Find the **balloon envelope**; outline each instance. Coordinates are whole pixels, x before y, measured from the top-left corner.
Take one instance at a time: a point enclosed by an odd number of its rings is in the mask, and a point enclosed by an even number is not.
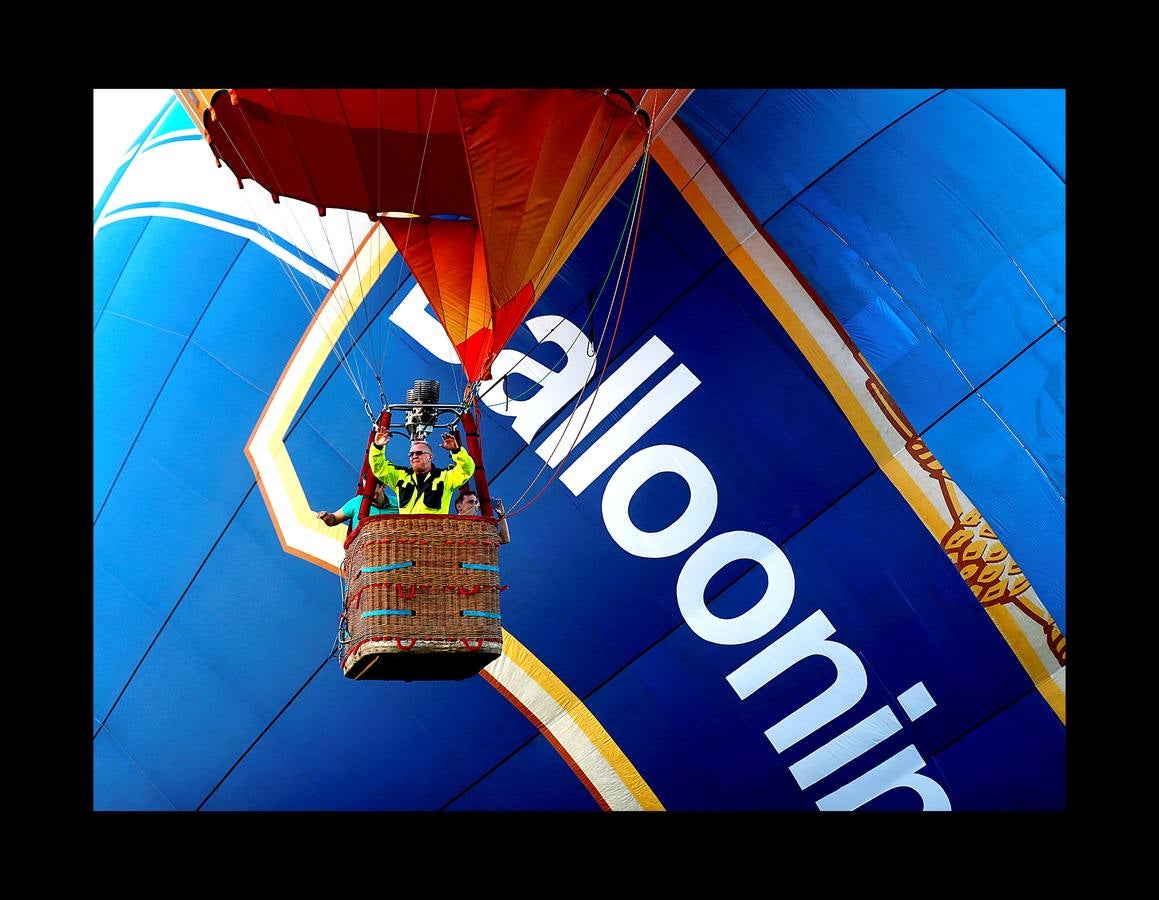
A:
[[[662,127],[679,106],[675,91],[537,90],[251,90],[212,91],[203,124],[214,153],[242,180],[253,179],[273,193],[306,201],[323,210],[334,207],[376,215],[405,213],[408,218],[384,217],[382,221],[424,290],[457,351],[471,382],[490,374],[489,366],[597,214],[642,155],[649,126]]]
[[[603,208],[491,366],[482,424],[492,490],[510,509],[539,497],[510,523],[513,543],[502,547],[504,656],[481,675],[458,683],[349,682],[332,655],[343,598],[327,547],[342,542],[312,516],[353,496],[368,427],[356,381],[362,352],[378,363],[386,392],[399,397],[417,376],[461,383],[460,360],[413,275],[365,215],[272,205],[216,167],[196,125],[176,102],[150,123],[94,213],[93,808],[104,810],[1054,810],[1066,807],[1065,96],[1062,91],[706,90],[693,91],[652,147],[640,232],[622,311],[599,292],[624,227],[631,182]],[[315,341],[332,303],[358,307],[337,330],[344,363]]]

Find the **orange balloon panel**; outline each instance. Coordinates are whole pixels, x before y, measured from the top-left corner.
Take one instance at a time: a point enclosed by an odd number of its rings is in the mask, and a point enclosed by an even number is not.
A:
[[[425,215],[447,214],[474,217],[475,210],[453,92],[429,90],[236,89],[216,92],[204,124],[212,150],[240,180],[252,179],[274,194],[309,202],[320,209],[337,208],[362,211],[372,216],[389,211],[413,211]]]
[[[216,94],[205,128],[215,153],[241,178],[252,178],[278,196],[291,196],[319,206],[363,210],[373,217],[388,212],[409,212],[419,217],[381,219],[427,296],[472,381],[488,376],[490,364],[644,152],[649,118],[655,129],[671,118],[688,92],[668,90],[512,90],[233,90]]]

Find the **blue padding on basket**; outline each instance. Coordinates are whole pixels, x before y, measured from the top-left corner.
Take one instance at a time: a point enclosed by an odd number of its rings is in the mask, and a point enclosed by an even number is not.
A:
[[[385,571],[410,567],[414,565],[413,561],[409,561],[404,563],[393,564],[377,567],[361,567],[361,573],[375,573]]]
[[[361,613],[360,618],[365,618],[375,616],[388,616],[392,615],[403,616],[414,616],[413,610],[371,610]]]
[[[477,564],[472,564],[464,562],[459,564],[462,568],[486,571],[498,572],[500,569],[496,566]]]
[[[482,611],[470,610],[461,610],[461,616],[479,617],[483,617],[497,619],[501,618],[500,614]]]

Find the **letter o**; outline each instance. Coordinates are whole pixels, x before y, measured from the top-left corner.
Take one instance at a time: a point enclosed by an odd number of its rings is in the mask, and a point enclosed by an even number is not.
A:
[[[791,606],[795,589],[795,578],[790,563],[781,549],[766,537],[750,532],[734,531],[721,534],[707,541],[690,556],[681,571],[676,587],[678,606],[687,624],[702,639],[718,644],[731,645],[743,644],[765,635],[779,624]],[[733,618],[720,618],[707,609],[704,593],[711,578],[727,564],[738,559],[752,559],[765,569],[768,585],[764,595],[752,608]]]
[[[655,445],[636,452],[615,471],[607,483],[602,499],[602,514],[609,534],[622,549],[638,557],[651,558],[669,557],[685,550],[700,539],[712,523],[718,504],[718,492],[714,479],[702,461],[685,448],[672,445]],[[690,490],[689,504],[683,512],[670,526],[655,532],[642,531],[630,520],[629,504],[636,492],[652,477],[663,472],[673,473],[683,478]]]

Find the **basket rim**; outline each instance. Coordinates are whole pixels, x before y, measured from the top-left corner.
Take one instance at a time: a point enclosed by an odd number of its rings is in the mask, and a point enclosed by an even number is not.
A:
[[[406,514],[392,513],[387,514],[368,516],[359,520],[358,527],[349,533],[343,544],[344,550],[348,550],[351,543],[367,522],[396,521],[403,519],[425,519],[452,520],[487,523],[494,527],[498,527],[498,519],[480,515],[437,514],[422,513]]]

